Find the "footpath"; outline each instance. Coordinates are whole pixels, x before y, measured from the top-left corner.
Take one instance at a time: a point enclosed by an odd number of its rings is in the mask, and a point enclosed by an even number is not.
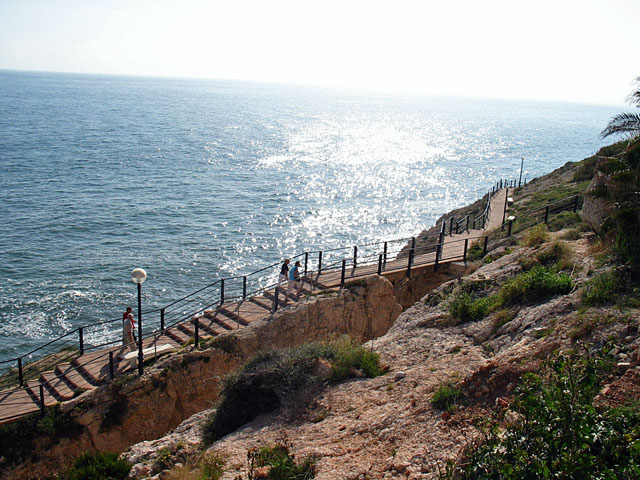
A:
[[[239,301],[222,303],[166,330],[162,333],[143,339],[143,354],[145,361],[174,352],[191,343],[232,332],[273,314],[276,309],[289,308],[318,291],[339,289],[347,282],[377,274],[386,276],[428,268],[432,268],[436,265],[463,261],[472,242],[481,238],[503,225],[505,207],[507,203],[508,189],[503,187],[491,197],[488,215],[482,229],[470,229],[458,234],[445,235],[441,246],[414,248],[408,258],[401,257],[382,262],[382,254],[379,262],[366,264],[353,263],[346,267],[321,271],[303,277],[303,284],[299,294],[287,296],[273,288]],[[84,353],[51,367],[50,371],[42,372],[39,378],[27,381],[22,387],[0,390],[0,423],[71,399],[84,391],[94,389],[107,383],[117,376],[131,374],[137,371],[138,350],[123,352],[119,346]]]

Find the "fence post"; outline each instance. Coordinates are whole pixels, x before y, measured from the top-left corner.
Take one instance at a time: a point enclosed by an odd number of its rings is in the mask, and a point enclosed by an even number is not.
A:
[[[322,262],[322,251],[319,251],[318,262],[318,274],[319,276],[321,272]]]
[[[549,207],[548,204],[545,208],[545,210],[544,223],[547,224],[548,222],[549,211]]]
[[[109,367],[110,379],[113,379],[115,375],[114,374],[114,368],[113,355],[113,351],[109,351]]]
[[[383,257],[384,255],[384,263],[386,267],[387,259],[387,250],[388,252],[387,245],[388,247],[387,242],[386,240],[384,243]]]
[[[84,354],[84,350],[83,331],[83,327],[79,327],[78,331],[79,333],[79,341],[80,353],[81,355]]]
[[[449,235],[452,236],[453,223],[454,219],[455,218],[451,217],[450,222],[449,231]]]
[[[160,326],[162,334],[164,334],[165,330],[165,308],[162,308],[160,312]]]
[[[409,252],[408,263],[406,276],[409,277],[410,277],[411,269],[413,261],[414,253],[414,248],[411,248]]]
[[[278,309],[279,298],[278,300],[279,293],[279,288],[277,285],[274,292],[274,307],[273,311],[276,312]]]
[[[39,388],[40,399],[41,409],[41,415],[44,416],[45,414],[45,408],[44,391],[44,387],[42,383],[40,383]]]
[[[506,217],[506,213],[508,198],[508,189],[507,187],[505,194],[505,199],[503,213],[503,217],[502,221],[503,227],[502,229],[504,230],[504,224]]]
[[[484,255],[486,255],[488,250],[488,235],[484,237],[483,254]]]
[[[469,215],[467,215],[466,229],[467,233],[469,230],[469,226],[470,220]],[[474,221],[475,223],[475,220]]]
[[[574,213],[577,212],[578,202],[578,195],[575,195],[574,198],[573,207],[573,211]]]
[[[19,358],[18,359],[18,370],[19,382],[19,386],[22,387],[24,383],[23,374],[22,357],[21,357]]]
[[[342,288],[344,287],[345,279],[346,263],[346,259],[343,259],[342,262],[341,275],[341,279],[340,288]]]
[[[243,276],[243,299],[245,299],[247,295],[247,277],[245,276]]]
[[[465,239],[464,247],[463,260],[466,266],[467,263],[467,259],[468,243],[468,238]]]
[[[510,237],[511,236],[513,220],[509,220],[508,227],[508,235],[506,236]]]
[[[443,244],[444,240],[444,232],[440,232],[438,245],[436,247],[436,256],[434,268],[434,271],[437,271],[439,262],[442,255]]]
[[[308,269],[308,252],[305,252],[304,269],[304,275],[307,275]]]
[[[225,290],[225,278],[221,279],[221,288],[220,286],[221,296],[220,302],[221,306],[224,302],[225,294],[224,288]]]
[[[195,334],[194,343],[196,348],[199,347],[199,317],[196,317],[194,321],[195,331],[194,336]]]
[[[379,255],[378,264],[378,275],[381,275],[382,273],[382,268],[383,254],[381,254]]]
[[[356,246],[354,246],[353,255],[353,265],[354,269],[356,268],[357,264],[357,257],[358,247]]]

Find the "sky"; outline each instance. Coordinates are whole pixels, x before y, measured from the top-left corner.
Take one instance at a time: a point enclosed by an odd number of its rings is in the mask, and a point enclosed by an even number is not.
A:
[[[384,92],[554,100],[623,105],[635,79],[640,73],[640,0],[455,0],[389,1],[365,0],[224,0],[0,0],[0,69],[229,79],[309,85]]]

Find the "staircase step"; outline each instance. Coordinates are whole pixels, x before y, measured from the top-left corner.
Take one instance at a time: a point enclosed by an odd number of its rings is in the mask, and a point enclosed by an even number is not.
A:
[[[208,333],[209,335],[214,336],[219,335],[226,332],[227,330],[223,328],[216,323],[209,319],[205,317],[200,317],[199,322],[200,328]]]
[[[180,345],[184,345],[189,341],[191,337],[185,333],[179,328],[175,326],[165,330],[165,335]]]
[[[267,312],[271,312],[271,311],[273,307],[273,302],[271,301],[267,301],[266,297],[260,296],[255,296],[257,297],[253,297],[249,298],[249,301],[254,304],[265,310]]]
[[[73,387],[73,390],[90,390],[96,387],[88,381],[76,368],[76,367],[69,363],[58,364],[55,370],[55,374],[64,378],[66,383]]]
[[[30,380],[25,384],[31,396],[39,407],[41,405],[40,388],[41,382],[37,380]],[[51,394],[47,388],[43,388],[43,393],[45,406],[50,406],[60,402]]]
[[[63,377],[59,377],[52,372],[46,372],[41,374],[40,379],[52,395],[60,402],[68,400],[75,396],[75,392],[68,384],[64,382]]]
[[[209,319],[216,323],[221,327],[228,331],[229,330],[235,330],[237,327],[230,319],[221,314],[217,311],[212,310],[208,310],[204,312],[204,316]]]
[[[242,326],[247,326],[248,322],[245,320],[235,312],[227,309],[228,308],[223,307],[219,309],[220,314],[221,313],[229,319],[236,324],[236,329],[238,325],[238,324]]]

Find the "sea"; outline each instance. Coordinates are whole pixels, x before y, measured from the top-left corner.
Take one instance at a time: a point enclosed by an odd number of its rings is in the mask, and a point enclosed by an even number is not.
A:
[[[430,226],[445,212],[477,200],[500,178],[519,178],[522,161],[524,178],[530,179],[594,154],[603,144],[598,134],[622,107],[571,103],[385,94],[232,81],[0,71],[0,361],[15,358],[66,332],[88,323],[119,318],[126,305],[136,305],[137,292],[130,275],[133,268],[144,268],[149,276],[142,287],[143,309],[156,309],[219,279],[253,272],[303,252],[409,237]],[[275,279],[278,269],[265,268],[263,276]]]

